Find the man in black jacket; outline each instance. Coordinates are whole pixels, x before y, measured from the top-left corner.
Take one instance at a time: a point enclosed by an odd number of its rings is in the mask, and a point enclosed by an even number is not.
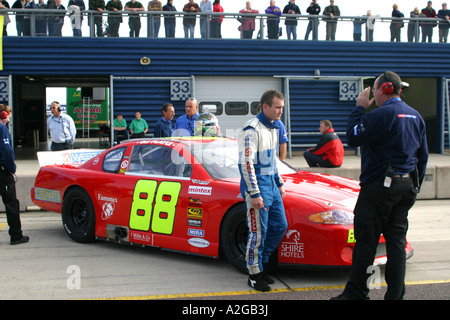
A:
[[[10,120],[11,114],[11,110],[7,111],[8,107],[0,106],[4,109],[0,111],[0,192],[5,208],[7,220],[9,226],[10,244],[13,245],[29,242],[29,237],[22,234],[20,217],[19,212],[19,202],[16,197],[15,178],[16,166],[14,162],[14,150],[12,146],[12,138],[6,125]]]
[[[290,40],[292,34],[292,39],[295,40],[297,39],[297,35],[296,31],[297,25],[297,17],[289,17],[289,15],[292,15],[301,14],[299,7],[295,4],[295,0],[290,0],[288,4],[284,7],[283,14],[287,15],[285,20],[286,30],[288,40]]]

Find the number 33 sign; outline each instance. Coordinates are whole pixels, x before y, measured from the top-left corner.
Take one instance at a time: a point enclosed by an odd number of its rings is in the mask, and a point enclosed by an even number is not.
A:
[[[183,101],[189,99],[191,96],[191,81],[189,80],[171,80],[171,100],[174,101]]]

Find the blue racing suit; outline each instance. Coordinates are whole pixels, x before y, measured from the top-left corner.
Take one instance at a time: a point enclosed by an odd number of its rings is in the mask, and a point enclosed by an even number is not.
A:
[[[272,122],[261,112],[257,117],[247,122],[238,137],[239,153],[239,167],[241,178],[240,191],[245,200],[247,212],[247,222],[249,230],[246,252],[247,267],[251,275],[263,272],[263,263],[267,263],[272,252],[276,250],[287,229],[287,223],[282,199],[278,188],[283,185],[283,180],[278,174],[275,155],[278,142],[278,126]],[[264,207],[258,210],[252,207],[251,198],[263,197]]]

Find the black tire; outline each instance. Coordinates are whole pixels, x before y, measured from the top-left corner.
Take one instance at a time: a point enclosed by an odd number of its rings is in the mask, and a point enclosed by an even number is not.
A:
[[[246,212],[245,205],[241,204],[233,208],[225,217],[222,225],[220,238],[223,252],[225,256],[232,266],[236,268],[239,271],[246,274],[248,273],[245,260],[246,246],[248,234],[248,228],[246,222]]]
[[[77,242],[83,243],[92,242],[95,240],[95,210],[91,198],[85,190],[77,187],[68,191],[64,198],[62,208],[62,221],[64,228],[71,239]]]

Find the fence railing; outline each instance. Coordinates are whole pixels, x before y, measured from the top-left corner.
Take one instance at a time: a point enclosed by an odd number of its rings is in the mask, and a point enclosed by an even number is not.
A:
[[[320,15],[284,15],[279,18],[273,15],[244,13],[213,13],[199,12],[194,14],[182,12],[156,11],[140,11],[139,15],[130,11],[112,12],[105,11],[101,14],[97,11],[56,10],[40,9],[1,9],[0,14],[5,17],[5,25],[8,36],[75,36],[94,37],[98,36],[117,37],[124,37],[137,36],[147,38],[170,37],[182,38],[191,37],[190,30],[183,25],[183,20],[190,17],[195,23],[192,35],[196,38],[249,39],[257,40],[280,39],[313,40],[317,41],[332,39],[327,36],[327,17]],[[430,42],[444,42],[437,29],[448,29],[450,25],[448,21],[436,18],[398,18],[374,16],[341,16],[336,18],[337,28],[334,39],[340,41],[398,41],[421,42],[424,28],[436,29]],[[295,36],[291,33],[287,34],[286,22],[296,21]],[[171,26],[174,27],[174,36],[169,34]],[[139,32],[134,32],[138,28]]]

